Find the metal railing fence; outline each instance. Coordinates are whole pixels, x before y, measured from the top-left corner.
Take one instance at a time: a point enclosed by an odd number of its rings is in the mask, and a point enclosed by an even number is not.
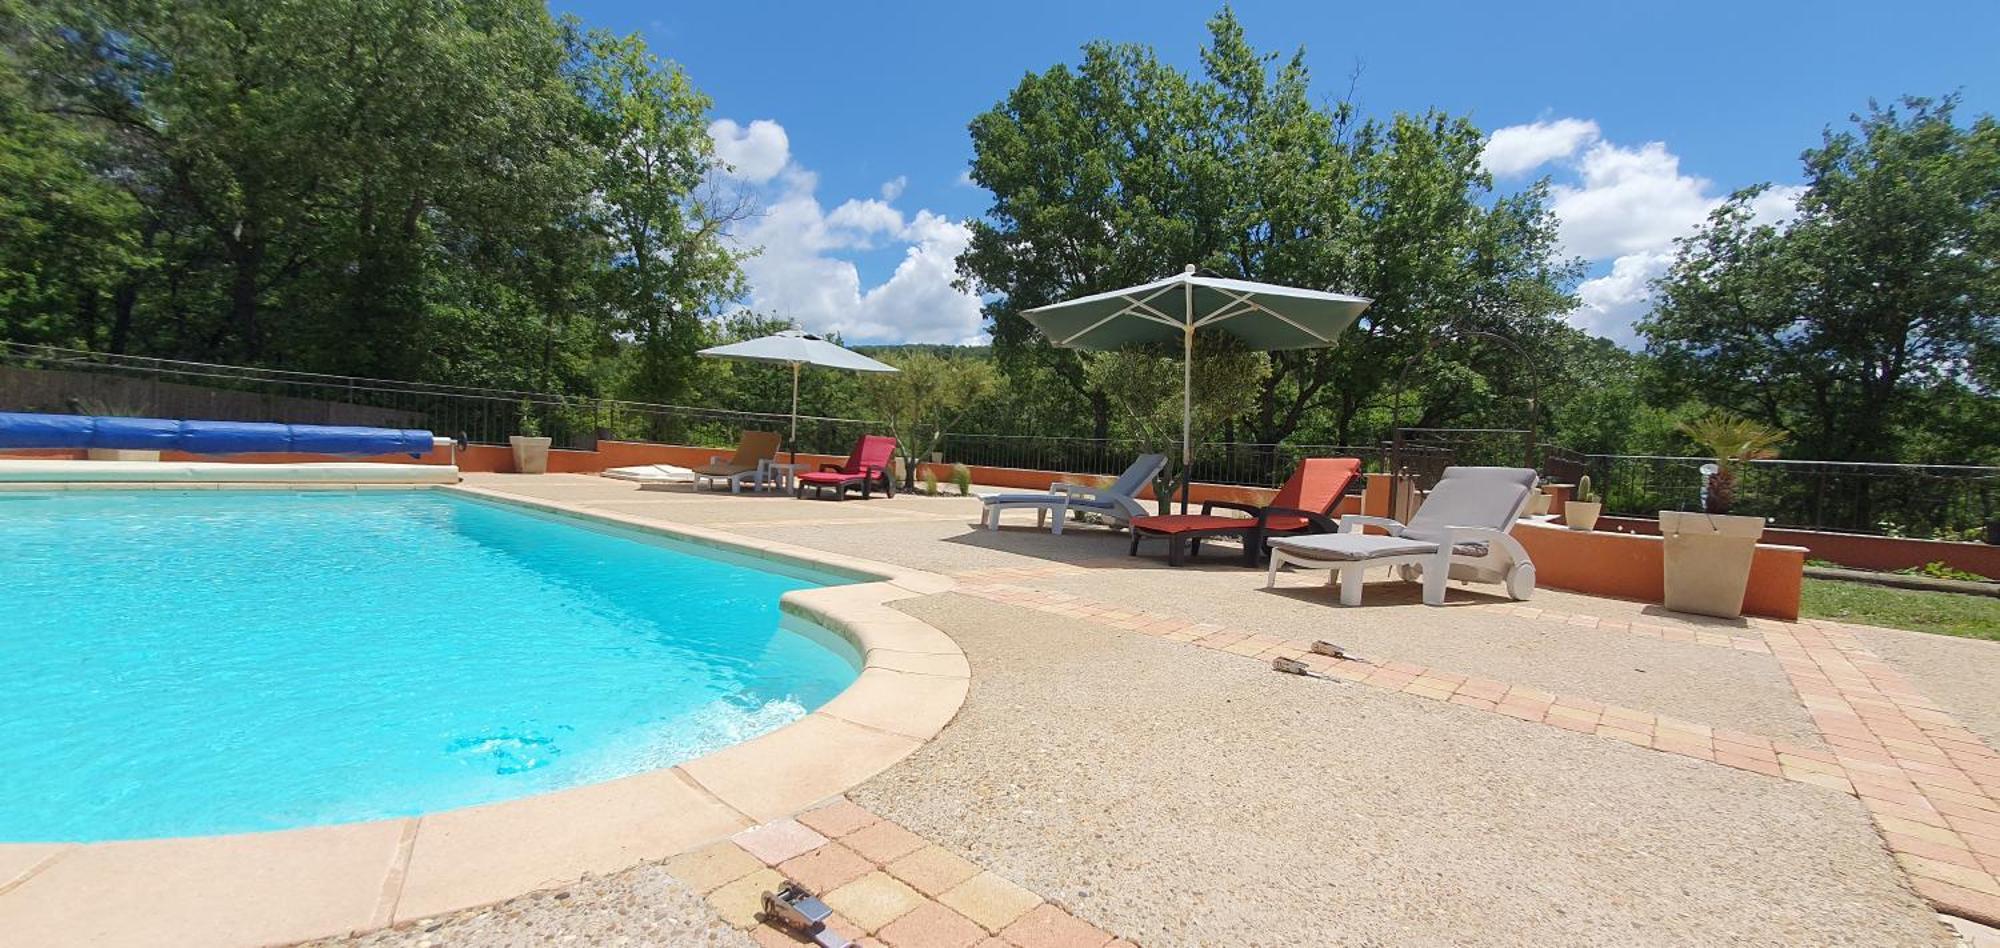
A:
[[[532,425],[563,448],[589,449],[605,438],[718,447],[733,445],[744,428],[787,431],[790,416],[773,413],[353,377],[106,354],[0,341],[0,410],[39,411],[423,428],[476,443],[500,444]],[[1303,457],[1361,457],[1367,471],[1384,472],[1397,464],[1425,488],[1452,464],[1519,465],[1531,454],[1550,481],[1571,482],[1586,472],[1605,497],[1606,513],[1649,517],[1661,509],[1697,509],[1701,503],[1703,457],[1583,454],[1534,440],[1524,429],[1403,429],[1397,443],[1370,445],[1208,443],[1197,445],[1194,478],[1205,483],[1277,487]],[[2000,523],[2000,467],[1791,460],[1746,463],[1736,485],[1734,512],[1769,517],[1779,527],[1964,540],[1983,539]],[[943,461],[1097,475],[1116,475],[1138,454],[1155,450],[1178,456],[1178,444],[1154,445],[1138,440],[950,433],[939,444]],[[844,455],[858,435],[883,428],[863,419],[801,416],[797,451]]]

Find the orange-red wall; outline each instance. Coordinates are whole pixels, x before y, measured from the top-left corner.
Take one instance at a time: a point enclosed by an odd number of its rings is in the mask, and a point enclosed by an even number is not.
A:
[[[1988,577],[2000,578],[2000,546],[1984,544],[1771,528],[1767,528],[1763,535],[1764,542],[1805,547],[1808,557],[1854,568],[1893,571],[1937,562]],[[1599,519],[1598,529],[1657,535],[1659,531],[1656,519],[1606,516]]]
[[[1652,603],[1664,601],[1664,542],[1655,535],[1523,526],[1512,530],[1535,564],[1538,585]],[[1794,547],[1759,544],[1753,559],[1744,604],[1744,613],[1789,620],[1798,618],[1805,552]]]

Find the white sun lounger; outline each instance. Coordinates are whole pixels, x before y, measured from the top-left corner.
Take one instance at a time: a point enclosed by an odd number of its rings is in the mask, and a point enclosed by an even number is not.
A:
[[[1150,482],[1167,461],[1164,454],[1147,454],[1139,457],[1109,487],[1097,488],[1059,482],[1052,484],[1049,492],[988,495],[983,498],[982,522],[991,530],[998,530],[1001,513],[1006,510],[1033,509],[1037,511],[1037,527],[1043,526],[1052,511],[1056,514],[1051,532],[1060,536],[1068,512],[1077,511],[1098,514],[1121,526],[1127,526],[1133,517],[1143,516],[1150,512],[1136,499],[1136,494]]]
[[[1536,475],[1530,468],[1449,467],[1408,524],[1381,517],[1350,515],[1340,517],[1341,533],[1273,539],[1266,588],[1274,587],[1278,570],[1285,565],[1331,571],[1329,582],[1338,581],[1342,605],[1360,605],[1366,572],[1371,567],[1396,566],[1404,581],[1421,578],[1425,604],[1443,605],[1448,579],[1504,583],[1511,599],[1527,600],[1535,587],[1534,567],[1525,549],[1508,532],[1535,491]],[[1381,527],[1388,535],[1360,533],[1365,526]]]

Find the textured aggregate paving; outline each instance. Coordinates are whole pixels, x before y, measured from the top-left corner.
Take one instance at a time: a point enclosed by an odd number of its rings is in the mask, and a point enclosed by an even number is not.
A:
[[[1824,744],[1775,659],[1766,655],[1583,628],[1462,608],[1468,604],[1505,602],[1480,590],[1494,587],[1454,586],[1446,608],[1424,607],[1414,585],[1387,581],[1386,571],[1378,571],[1360,607],[1342,607],[1320,573],[1284,573],[1277,590],[1264,590],[1264,573],[1235,565],[1228,555],[1170,570],[1160,558],[1128,558],[1125,538],[1100,529],[1070,530],[1061,538],[1028,530],[984,531],[961,523],[933,522],[827,526],[746,524],[726,529],[816,548],[837,549],[936,571],[1087,563],[1087,572],[1036,576],[1029,585],[1180,616],[1292,637],[1329,639],[1371,659],[1408,661],[1448,671],[1507,681],[1811,746]],[[1532,604],[1546,607],[1757,638],[1745,626],[1642,611],[1639,605],[1544,590]]]
[[[589,878],[558,889],[532,893],[503,903],[360,936],[311,943],[324,948],[533,948],[552,945],[713,948],[749,948],[757,943],[720,920],[700,898],[657,865],[645,865],[605,877]]]
[[[928,747],[853,793],[861,803],[1056,900],[1088,920],[1151,945],[1944,945],[1952,942],[1935,917],[1909,890],[1854,799],[1835,793],[1462,708],[1346,685],[1279,675],[1252,661],[949,594],[899,603],[903,610],[951,631],[974,663],[974,690],[956,722]]]

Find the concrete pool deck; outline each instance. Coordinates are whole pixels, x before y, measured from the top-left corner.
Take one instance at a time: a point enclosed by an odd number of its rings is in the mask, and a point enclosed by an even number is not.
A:
[[[743,922],[743,891],[790,874],[832,894],[858,884],[892,920],[839,918],[844,931],[890,945],[1188,944],[1954,944],[1933,905],[1979,911],[1995,864],[1981,812],[1995,812],[1989,750],[1921,694],[1931,681],[1967,720],[1990,720],[1996,702],[1970,685],[2000,671],[2000,647],[1826,623],[1718,622],[1637,604],[1547,591],[1520,605],[1454,586],[1447,608],[1425,608],[1397,583],[1369,590],[1366,607],[1343,610],[1313,575],[1285,575],[1277,591],[1262,590],[1262,576],[1218,561],[1170,571],[1153,558],[1127,559],[1120,536],[1097,529],[983,531],[974,501],[922,497],[839,504],[622,491],[589,478],[501,479],[507,489],[793,545],[847,551],[955,576],[957,590],[893,604],[955,637],[972,663],[972,688],[963,711],[932,743],[846,795],[865,820],[880,820],[1014,893],[1013,920],[975,919],[900,876],[895,862],[854,865],[838,832],[795,858],[770,863],[735,842],[668,866],[724,923]],[[367,944],[481,944],[544,930],[587,941],[617,941],[635,927],[543,901],[480,910],[370,936]],[[1276,675],[1268,663],[1317,639],[1334,640],[1367,659],[1353,664],[1308,656],[1331,681]],[[630,884],[619,875],[567,888],[585,900]],[[1893,669],[1861,644],[1890,633],[1901,651]],[[1081,928],[1030,927],[1030,913],[1060,911]],[[789,944],[765,928],[750,929],[759,944]],[[856,880],[812,867],[837,860]]]
[[[417,817],[261,833],[79,844],[0,844],[0,942],[40,945],[259,945],[367,930],[498,901],[591,874],[608,873],[667,858],[834,797],[917,749],[951,720],[968,692],[969,667],[951,638],[887,604],[949,589],[953,580],[923,571],[776,543],[739,541],[698,527],[674,527],[474,488],[425,488],[453,490],[491,500],[669,535],[676,540],[851,577],[855,583],[787,592],[782,608],[850,640],[864,663],[855,681],[833,700],[783,728],[665,769],[561,791]]]
[[[841,931],[891,948],[1255,944],[1983,944],[1953,933],[1932,910],[2000,914],[2000,759],[1977,734],[2000,717],[2000,700],[1977,687],[2000,672],[2000,646],[1815,622],[1713,622],[1631,603],[1546,591],[1519,605],[1454,586],[1446,608],[1424,607],[1399,583],[1369,590],[1366,607],[1340,608],[1315,574],[1285,575],[1276,591],[1225,557],[1169,571],[1156,558],[1126,558],[1121,536],[1089,527],[1053,537],[1026,527],[980,530],[976,501],[919,497],[840,502],[648,491],[590,476],[471,476],[467,487],[775,550],[855,553],[940,579],[877,606],[953,638],[970,675],[962,709],[933,738],[825,805],[778,793],[749,803],[734,826],[670,859],[619,871],[554,862],[539,880],[560,889],[427,917],[397,911],[395,927],[334,941],[374,946],[581,943],[792,945],[752,917],[757,893],[791,877],[826,895]],[[1363,658],[1341,662],[1304,651],[1314,639],[1334,640]],[[1300,657],[1323,679],[1273,673],[1273,657]],[[878,726],[899,724],[901,706],[869,708]],[[0,890],[16,869],[0,849]],[[172,909],[128,904],[161,920]]]

